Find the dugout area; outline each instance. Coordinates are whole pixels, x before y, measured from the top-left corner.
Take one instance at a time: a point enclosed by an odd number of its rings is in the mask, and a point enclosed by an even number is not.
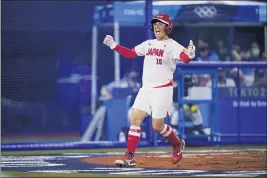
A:
[[[216,76],[212,76],[219,72],[216,70],[220,68],[228,75],[229,71],[237,69],[238,73],[246,67],[250,67],[256,70],[262,67],[266,68],[265,62],[250,65],[251,60],[247,65],[244,61],[238,62],[234,62],[229,57],[236,44],[243,44],[242,48],[247,48],[250,43],[248,41],[256,39],[266,50],[266,37],[267,31],[264,14],[265,5],[255,2],[232,3],[226,1],[219,5],[205,2],[199,3],[178,1],[169,3],[157,2],[153,2],[153,4],[146,2],[118,2],[104,6],[97,6],[96,8],[92,33],[95,37],[92,42],[92,61],[97,67],[92,70],[94,75],[104,78],[108,72],[111,80],[118,81],[121,74],[125,72],[126,66],[130,66],[141,73],[142,59],[128,60],[99,44],[99,39],[107,34],[113,34],[115,41],[129,47],[133,47],[144,39],[151,38],[149,19],[159,12],[166,13],[170,15],[174,22],[172,37],[182,43],[185,47],[190,39],[196,42],[203,40],[209,44],[209,48],[220,55],[220,61],[214,65],[209,62],[205,61],[203,65],[192,64],[191,72],[187,75],[207,75],[216,80]],[[238,94],[234,96],[230,95],[232,89],[213,88],[214,90],[206,92],[200,88],[191,93],[198,93],[206,99],[197,99],[193,101],[183,101],[181,94],[187,87],[182,78],[186,76],[185,72],[181,73],[187,65],[178,65],[174,78],[180,88],[177,87],[179,91],[174,94],[175,100],[178,100],[179,122],[177,129],[181,137],[185,138],[190,145],[208,144],[265,143],[266,137],[265,128],[266,122],[264,117],[266,112],[264,107],[258,107],[256,112],[259,113],[259,119],[252,121],[254,111],[252,108],[242,107],[251,102],[264,102],[264,97],[255,98]],[[107,140],[116,141],[119,133],[117,130],[122,130],[128,127],[127,116],[127,109],[120,109],[127,105],[127,99],[120,99],[106,102],[107,110]],[[183,111],[183,104],[197,104],[203,116],[203,129],[208,130],[208,134],[192,134],[194,125],[189,121],[185,119]],[[164,141],[150,132],[148,128],[146,133],[147,137],[143,142],[147,141],[155,145],[162,144]],[[251,9],[251,14],[247,16],[242,13],[245,7],[253,8],[258,3],[260,12],[254,17]],[[210,7],[216,10],[217,15],[213,14],[213,18],[206,17],[204,13],[210,12]],[[100,63],[106,62],[105,54],[109,54],[109,64],[104,70]],[[232,77],[236,82],[237,89],[241,86],[239,80],[240,76],[236,75]],[[114,118],[121,118],[120,124],[112,125]],[[201,8],[201,14],[194,11]],[[133,34],[134,38],[129,38],[129,34]],[[217,103],[219,107],[212,105],[212,103]],[[224,50],[224,53],[220,53],[219,50]],[[94,103],[94,97],[92,96],[92,103]],[[97,85],[92,85],[92,90]],[[229,107],[229,106],[237,105],[237,107]],[[169,123],[168,117],[165,122]],[[107,67],[111,65],[115,68]],[[216,99],[215,93],[218,94]]]

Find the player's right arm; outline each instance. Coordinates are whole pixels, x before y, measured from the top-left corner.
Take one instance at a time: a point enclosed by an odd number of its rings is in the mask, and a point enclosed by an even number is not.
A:
[[[143,56],[145,55],[145,51],[143,43],[139,45],[134,48],[130,49],[122,46],[118,44],[114,41],[113,37],[109,35],[106,35],[106,36],[103,42],[104,44],[112,49],[113,49],[118,52],[118,53],[124,57],[129,58],[134,58],[138,56]]]

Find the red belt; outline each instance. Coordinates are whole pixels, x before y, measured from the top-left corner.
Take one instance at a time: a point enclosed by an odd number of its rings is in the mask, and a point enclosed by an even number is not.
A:
[[[173,86],[173,82],[171,80],[169,83],[155,87],[153,88],[161,88],[166,87]]]

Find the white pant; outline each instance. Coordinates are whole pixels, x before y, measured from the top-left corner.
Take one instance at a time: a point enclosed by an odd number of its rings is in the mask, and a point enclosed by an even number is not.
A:
[[[173,88],[171,85],[170,87],[154,88],[140,88],[132,108],[139,109],[146,112],[151,115],[152,112],[152,118],[156,118],[158,119],[165,118],[168,113],[170,111],[173,100]]]

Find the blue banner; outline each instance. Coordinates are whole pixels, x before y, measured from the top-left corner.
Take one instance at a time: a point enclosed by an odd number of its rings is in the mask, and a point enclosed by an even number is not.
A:
[[[122,24],[145,24],[145,2],[129,4],[130,3],[116,2],[114,4],[114,21],[117,21],[121,23]],[[171,6],[165,6],[153,5],[152,15],[154,16],[160,13],[166,13],[172,18],[176,17],[178,13],[181,6],[175,6],[169,5]]]
[[[266,87],[242,87],[239,92],[237,88],[219,88],[219,131],[221,135],[221,141],[234,142],[240,141],[247,142],[266,142],[266,113],[267,103],[266,99],[267,95],[267,91]],[[236,136],[240,135],[240,137]]]
[[[267,95],[267,91],[266,87],[241,87],[239,92],[238,89],[239,88],[234,87],[229,87],[225,88],[218,88],[219,99],[230,99],[237,98],[240,92],[240,98],[245,99],[265,99],[266,101]]]
[[[255,3],[246,5],[242,4],[232,4],[220,2],[212,3],[189,3],[173,2],[173,4],[165,3],[153,2],[153,16],[159,13],[166,13],[172,18],[175,23],[192,22],[219,22],[266,22],[266,4],[260,3]],[[94,21],[96,25],[103,23],[111,23],[117,20],[120,24],[127,25],[141,25],[145,24],[145,1],[141,2],[115,2],[114,4],[106,6],[98,6],[95,8]]]

